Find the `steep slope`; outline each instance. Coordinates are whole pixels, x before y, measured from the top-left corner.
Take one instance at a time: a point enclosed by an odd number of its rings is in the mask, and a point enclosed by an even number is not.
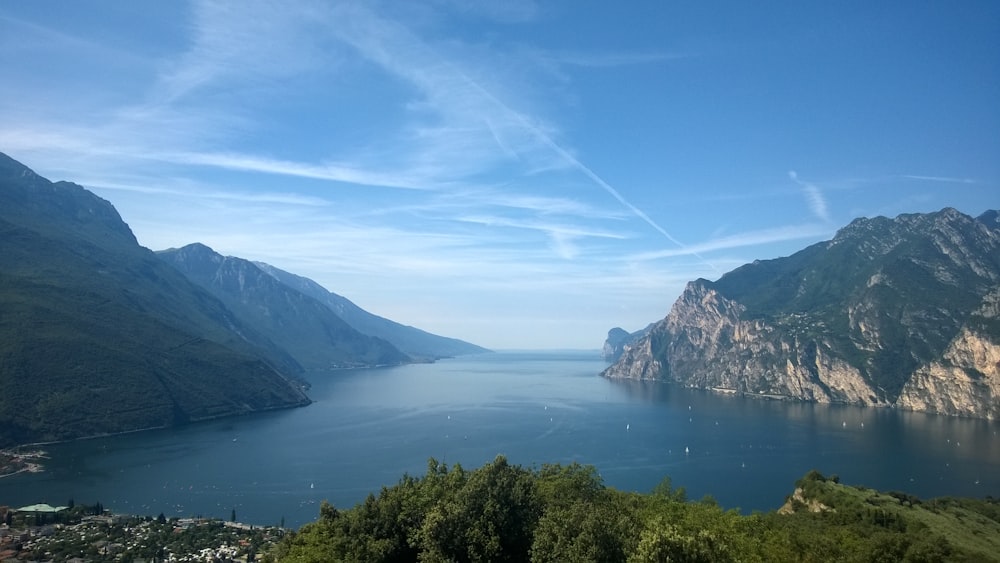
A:
[[[609,332],[602,348],[602,357],[605,361],[614,362],[618,360],[625,351],[625,350],[650,331],[653,325],[651,324],[638,331],[630,333],[619,327],[612,328]]]
[[[1000,235],[994,211],[975,220],[950,208],[936,213],[858,219],[840,231],[833,240],[811,246],[787,258],[755,262],[736,269],[715,282],[699,280],[690,283],[666,317],[632,345],[604,374],[609,377],[664,379],[691,386],[810,401],[899,406],[918,410],[990,418],[1000,417],[996,359],[1000,333],[996,316],[996,294],[1000,278]]]
[[[244,323],[255,328],[288,351],[304,367],[311,370],[382,365],[396,365],[412,361],[409,357],[384,340],[362,334],[347,324],[322,303],[283,283],[253,263],[239,258],[222,256],[205,245],[192,244],[179,249],[170,249],[156,253],[164,260],[176,268],[192,281],[215,295]]]
[[[313,280],[292,274],[269,265],[257,262],[259,267],[283,283],[319,301],[328,307],[338,316],[359,332],[381,338],[391,343],[404,352],[418,359],[433,359],[488,352],[486,349],[458,339],[440,336],[369,313],[344,297],[328,291]]]
[[[73,183],[51,183],[7,156],[0,153],[0,444],[70,439],[85,436],[176,424],[194,420],[307,404],[308,399],[290,377],[302,369],[289,355],[242,323],[216,299],[193,284],[138,243],[111,204]]]

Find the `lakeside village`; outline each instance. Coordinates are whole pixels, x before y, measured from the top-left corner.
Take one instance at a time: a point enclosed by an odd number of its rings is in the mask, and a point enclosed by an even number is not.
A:
[[[92,505],[79,505],[70,500],[66,506],[39,504],[21,507],[0,506],[0,563],[51,562],[55,563],[116,562],[248,562],[268,559],[264,555],[286,532],[283,526],[263,527],[237,522],[234,509],[230,521],[201,518],[167,518],[162,514],[155,518],[111,514],[99,503]],[[0,478],[23,472],[41,472],[45,453],[41,451],[21,451],[1,450],[0,455]]]
[[[234,509],[231,521],[200,518],[167,518],[162,514],[155,518],[111,514],[99,503],[92,505],[77,505],[70,501],[68,506],[53,507],[45,503],[18,508],[0,506],[0,563],[52,562],[57,563],[114,562],[246,562],[268,560],[264,555],[287,531],[279,526],[260,527],[237,522]]]

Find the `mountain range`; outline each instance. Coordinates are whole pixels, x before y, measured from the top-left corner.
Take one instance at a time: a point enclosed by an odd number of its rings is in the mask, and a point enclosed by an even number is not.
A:
[[[257,329],[286,350],[307,370],[394,365],[464,354],[481,353],[488,350],[460,340],[438,336],[379,317],[361,309],[345,298],[327,290],[312,280],[286,272],[267,264],[219,254],[203,244],[195,243],[179,249],[169,249],[156,253],[191,280],[217,297],[239,318]]]
[[[111,204],[72,182],[51,182],[0,152],[0,446],[62,440],[157,427],[309,404],[302,375],[306,369],[397,364],[415,360],[386,339],[360,332],[341,319],[324,303],[278,280],[281,274],[305,285],[308,280],[241,259],[222,257],[201,244],[157,254],[141,246]],[[473,345],[416,331],[426,338],[420,360],[484,350]]]
[[[666,317],[628,341],[607,344],[621,349],[620,356],[603,373],[606,377],[661,380],[697,388],[772,398],[894,407],[927,412],[994,419],[1000,418],[1000,221],[996,210],[975,218],[949,208],[932,213],[856,219],[832,238],[787,257],[745,264],[714,282],[700,279],[689,283]]]

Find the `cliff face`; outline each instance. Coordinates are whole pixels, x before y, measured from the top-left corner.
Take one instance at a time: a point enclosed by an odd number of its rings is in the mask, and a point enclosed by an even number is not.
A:
[[[646,335],[651,329],[653,325],[651,324],[638,331],[630,333],[619,327],[609,330],[608,334],[602,349],[602,358],[609,362],[617,361],[620,357],[642,337]]]
[[[1000,233],[995,222],[976,220],[949,209],[933,214],[859,220],[842,230],[832,241],[815,245],[787,258],[745,265],[715,282],[699,280],[690,283],[664,319],[655,324],[645,336],[626,346],[621,358],[603,373],[608,377],[665,380],[687,386],[794,400],[891,406],[947,414],[997,418],[1000,351],[997,286],[1000,281]]]
[[[898,406],[914,410],[948,414],[959,414],[995,420],[1000,418],[1000,341],[995,330],[990,330],[990,325],[995,326],[1000,317],[997,313],[1000,308],[1000,290],[987,296],[983,306],[975,314],[971,323],[954,338],[940,359],[929,363],[916,370],[903,389],[897,401]]]

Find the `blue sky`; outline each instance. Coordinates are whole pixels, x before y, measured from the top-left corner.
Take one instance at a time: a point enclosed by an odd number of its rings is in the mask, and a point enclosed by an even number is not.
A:
[[[934,211],[949,205],[973,216],[1000,204],[1000,2],[586,2],[564,1],[290,2],[0,1],[0,149],[51,179],[75,180],[113,203],[143,245],[156,250],[200,241],[225,254],[263,261],[313,279],[371,311],[427,330],[496,348],[598,348],[611,326],[635,330],[663,317],[689,279],[714,278],[745,262],[782,256],[827,238],[855,217]]]

